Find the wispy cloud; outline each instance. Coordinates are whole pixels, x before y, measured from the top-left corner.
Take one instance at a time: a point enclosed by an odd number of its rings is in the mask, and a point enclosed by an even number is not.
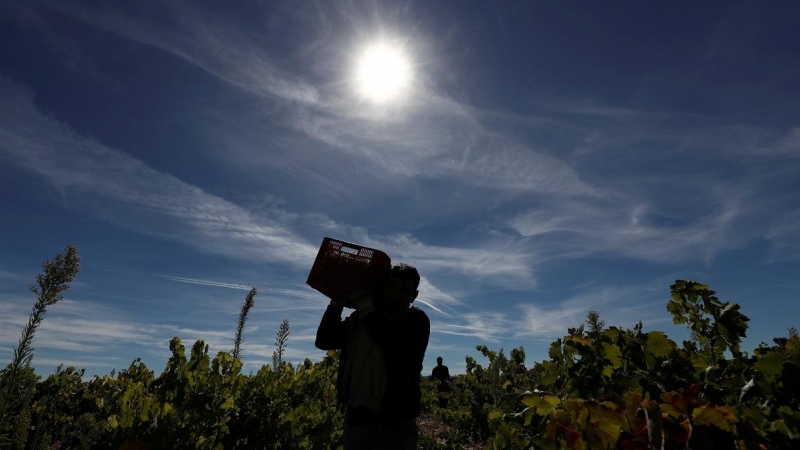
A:
[[[434,332],[458,336],[474,337],[483,341],[495,342],[500,342],[499,337],[506,335],[510,325],[514,323],[506,315],[502,313],[486,311],[482,313],[468,313],[460,315],[460,323],[448,323],[440,325],[437,329],[431,330]]]
[[[114,362],[108,360],[108,358],[99,359],[85,358],[78,359],[66,358],[36,358],[36,365],[40,367],[56,367],[60,366],[67,367],[71,366],[78,369],[87,368],[92,368],[96,367],[100,368],[104,368],[114,364]],[[127,365],[128,361],[117,361],[122,364]]]
[[[474,338],[481,341],[500,342],[510,339],[529,339],[549,341],[566,334],[568,328],[577,326],[585,321],[587,313],[591,310],[598,311],[602,318],[613,320],[609,325],[631,327],[640,320],[648,324],[661,323],[667,321],[660,312],[666,301],[661,301],[661,291],[667,282],[660,278],[635,285],[627,286],[594,286],[585,288],[564,298],[557,294],[549,294],[545,299],[534,297],[526,301],[509,301],[507,307],[499,308],[495,305],[490,309],[453,314],[453,319],[440,324],[433,332]]]
[[[259,95],[274,96],[288,101],[315,104],[319,98],[317,90],[311,85],[278,69],[263,51],[259,51],[256,43],[243,38],[235,24],[227,21],[221,15],[214,15],[213,19],[190,4],[181,4],[179,9],[176,2],[162,2],[150,5],[166,14],[181,19],[171,23],[179,28],[165,33],[153,21],[141,20],[114,8],[94,10],[76,5],[67,9],[57,3],[44,2],[50,7],[108,31],[120,33],[133,40],[162,49],[230,83]]]
[[[317,215],[316,219],[323,230],[334,234],[342,239],[358,242],[366,246],[383,250],[392,257],[395,263],[404,262],[423,268],[425,273],[429,271],[447,271],[482,277],[499,282],[513,280],[519,283],[533,283],[534,279],[530,262],[530,254],[515,247],[513,242],[486,240],[476,243],[474,247],[450,247],[430,245],[407,233],[400,233],[389,235],[376,235],[363,228],[333,221],[324,216]],[[439,301],[445,303],[458,303],[456,298],[439,290],[423,277],[421,281],[421,295],[427,300]]]
[[[664,214],[658,210],[658,206],[645,204],[633,205],[613,201],[589,204],[574,203],[541,208],[516,217],[509,221],[509,226],[523,236],[530,238],[543,254],[550,257],[564,257],[575,258],[595,253],[614,253],[637,259],[656,262],[667,262],[682,258],[689,252],[709,258],[721,251],[743,245],[745,241],[732,239],[728,231],[742,213],[740,203],[734,198],[728,198],[726,203],[721,203],[716,210],[705,211],[701,216],[689,218],[681,223],[663,223]]]
[[[29,278],[29,277],[11,270],[5,270],[0,267],[0,280],[10,281],[14,282],[18,281],[22,281]]]
[[[256,37],[246,32],[222,33],[229,25],[224,18],[210,20],[197,10],[183,11],[185,32],[198,39],[188,40],[143,21],[134,22],[117,13],[86,10],[76,13],[81,19],[182,57],[224,80],[266,99],[289,101],[270,119],[300,132],[395,178],[426,179],[472,187],[475,196],[482,190],[501,192],[500,202],[527,193],[540,193],[556,200],[557,206],[532,208],[505,221],[512,228],[538,245],[537,236],[567,233],[555,243],[546,243],[554,252],[531,256],[530,252],[541,247],[517,242],[518,254],[504,254],[483,249],[451,249],[424,245],[409,239],[392,249],[392,239],[373,238],[375,244],[385,244],[397,254],[404,250],[421,265],[492,277],[534,280],[532,266],[538,261],[561,256],[572,257],[594,252],[618,252],[628,257],[664,262],[683,255],[687,249],[701,247],[702,258],[710,258],[726,249],[739,247],[758,235],[733,241],[729,232],[753,206],[736,200],[736,193],[719,194],[703,201],[714,206],[710,209],[701,205],[683,212],[686,222],[678,225],[659,223],[659,217],[675,213],[673,206],[685,201],[691,194],[678,193],[667,198],[661,196],[663,177],[655,177],[639,166],[640,177],[617,176],[609,183],[605,180],[589,183],[585,179],[597,179],[593,172],[586,176],[556,156],[562,150],[540,149],[487,128],[480,119],[489,114],[447,98],[425,83],[418,85],[401,110],[374,115],[346,97],[345,91],[336,86],[316,89],[314,95],[290,95],[286,92],[306,92],[307,85],[289,71],[281,70],[256,43]],[[709,117],[697,117],[660,111],[648,112],[604,104],[544,105],[544,110],[574,116],[583,134],[595,136],[589,146],[613,154],[623,152],[660,169],[664,162],[698,148],[729,149],[741,153],[763,147],[764,133],[754,128],[729,126]],[[631,151],[631,145],[651,145],[655,141],[668,152]],[[790,153],[796,140],[790,135],[775,147]],[[309,168],[326,161],[310,154],[301,166]],[[275,91],[263,88],[262,79],[276,86],[295,86]],[[552,123],[570,123],[563,119],[546,118]],[[698,177],[686,185],[700,187]],[[464,209],[479,203],[464,200]],[[234,48],[235,52],[222,52],[221,48]],[[637,192],[631,191],[629,185],[640,186]],[[584,151],[582,159],[594,156]]]
[[[199,250],[242,259],[285,262],[294,266],[309,266],[316,254],[316,248],[278,221],[267,218],[256,219],[245,209],[167,174],[155,170],[138,160],[94,141],[77,136],[63,125],[44,116],[34,106],[32,96],[23,89],[3,80],[0,84],[0,90],[7,106],[0,113],[0,157],[38,174],[68,195],[72,193],[90,194],[87,206],[108,219],[147,234],[158,235],[191,245]],[[102,209],[92,205],[97,199],[103,202]]]
[[[483,192],[500,192],[499,202],[527,193],[539,193],[561,197],[594,198],[598,192],[582,180],[577,172],[562,160],[527,144],[487,129],[482,125],[474,108],[445,97],[430,86],[418,85],[400,111],[376,115],[346,97],[346,93],[337,87],[319,90],[313,95],[301,95],[302,101],[286,92],[306,91],[299,77],[278,69],[247,32],[222,33],[230,26],[223,18],[210,18],[193,9],[180,11],[185,35],[165,31],[147,20],[134,21],[113,10],[96,11],[80,9],[66,12],[94,25],[174,54],[255,95],[270,101],[287,102],[276,115],[265,108],[271,120],[297,130],[338,150],[345,156],[358,158],[368,174],[373,167],[395,179],[424,179],[470,187],[475,193],[463,197],[461,207],[469,209],[480,203],[470,198]],[[504,283],[510,280],[531,285],[535,282],[529,248],[515,252],[516,244],[498,252],[487,248],[449,248],[427,245],[409,236],[366,239],[383,246],[394,254],[432,270],[455,270]],[[283,242],[291,240],[292,234],[279,224],[255,220],[236,210],[239,226],[213,221],[204,227],[205,234],[228,235],[222,242],[231,243],[230,237],[238,235],[242,241],[257,241],[267,233],[270,253],[279,253]],[[303,158],[304,168],[329,165],[331,160],[312,153],[293,152],[288,158]],[[294,87],[274,91],[263,88],[264,79],[269,85]],[[219,248],[216,252],[237,253],[240,249]],[[440,296],[429,300],[449,301],[448,296]],[[357,177],[341,177],[350,183]],[[167,7],[168,15],[176,12]],[[246,164],[252,158],[241,158]],[[307,257],[311,250],[301,253]]]
[[[789,212],[782,217],[776,219],[768,231],[767,236],[772,242],[774,247],[770,259],[771,263],[782,261],[794,260],[800,257],[800,206],[797,210]]]
[[[18,86],[4,82],[1,88],[10,107],[0,117],[0,152],[6,159],[39,174],[66,194],[87,194],[81,202],[101,216],[143,233],[161,236],[187,244],[199,250],[247,260],[282,261],[296,267],[309,267],[318,250],[291,229],[293,216],[276,212],[274,218],[253,215],[243,208],[232,203],[149,167],[138,160],[94,141],[77,136],[61,124],[43,116],[35,107],[30,94]],[[379,246],[410,262],[419,264],[429,270],[453,270],[489,277],[496,276],[529,278],[530,270],[524,254],[483,249],[431,247],[407,235],[374,239],[362,232],[363,242]],[[435,307],[435,302],[454,303],[454,298],[426,282],[423,299]],[[311,295],[296,291],[272,291],[288,295]],[[173,281],[192,282],[186,279]],[[345,224],[340,229],[349,229]]]
[[[721,251],[744,245],[749,240],[767,235],[731,239],[731,230],[739,226],[742,217],[752,213],[752,205],[736,200],[736,193],[720,193],[704,201],[713,205],[710,209],[700,205],[682,213],[686,220],[681,225],[660,223],[659,217],[674,216],[671,203],[683,202],[693,194],[661,197],[663,178],[644,171],[641,177],[618,178],[612,183],[587,183],[579,172],[557,157],[486,128],[479,119],[486,114],[452,100],[423,85],[416,90],[400,112],[390,112],[373,119],[345,99],[340,89],[318,89],[312,101],[294,102],[281,110],[282,123],[396,177],[449,180],[459,185],[498,191],[508,198],[524,193],[542,193],[559,198],[558,207],[537,207],[507,220],[509,226],[538,245],[537,236],[551,238],[560,232],[565,234],[544,246],[520,244],[520,254],[503,254],[485,249],[452,249],[415,244],[412,238],[393,248],[390,239],[374,238],[375,244],[385,244],[396,254],[405,251],[421,265],[501,278],[510,275],[534,280],[532,267],[536,262],[555,257],[573,257],[600,252],[615,252],[634,258],[660,262],[672,261],[699,247],[703,258],[712,258]],[[698,148],[729,149],[741,153],[757,149],[764,140],[763,132],[751,128],[726,126],[711,118],[694,117],[666,112],[646,112],[627,108],[594,104],[549,106],[559,113],[594,117],[595,123],[580,119],[584,133],[597,135],[590,145],[606,152],[624,151],[640,160],[665,161]],[[81,16],[95,25],[116,30],[133,39],[143,41],[180,56],[191,53],[189,61],[201,67],[216,67],[212,74],[258,95],[286,100],[289,96],[259,88],[260,81],[240,74],[270,72],[264,79],[298,80],[288,72],[278,71],[246,32],[220,35],[226,23],[202,20],[194,10],[185,17],[187,32],[201,40],[213,37],[213,45],[194,45],[171,34],[143,32],[148,27],[86,12]],[[670,152],[630,152],[631,145],[654,143]],[[791,135],[775,148],[792,149],[794,140]],[[531,257],[531,249],[550,248],[550,252]],[[213,50],[221,47],[241,49],[229,54]],[[652,177],[644,188],[637,182]],[[688,184],[700,187],[698,178]],[[628,189],[637,183],[638,193]],[[692,120],[705,126],[687,125]]]
[[[64,299],[48,310],[47,318],[37,329],[34,342],[36,365],[49,364],[43,361],[52,361],[54,365],[62,363],[79,367],[91,367],[103,365],[95,355],[110,348],[120,349],[128,345],[138,345],[144,343],[148,345],[164,344],[155,338],[157,327],[150,325],[138,324],[122,317],[100,304]],[[27,308],[21,308],[19,304],[9,301],[9,296],[4,295],[0,305],[0,345],[10,348],[16,346],[22,330],[27,322]],[[83,366],[73,365],[75,358],[91,363]],[[108,357],[104,356],[105,364],[110,364]],[[122,356],[133,360],[135,355]]]
[[[591,195],[592,188],[580,180],[575,171],[562,161],[507,137],[484,130],[472,108],[444,96],[421,80],[399,111],[375,110],[353,99],[346,85],[346,74],[340,83],[318,89],[290,71],[281,69],[258,42],[259,37],[234,26],[221,15],[210,16],[193,7],[174,8],[168,5],[161,7],[167,16],[180,15],[181,32],[164,30],[150,17],[133,19],[120,11],[109,8],[100,11],[87,8],[71,8],[63,12],[98,27],[121,34],[132,40],[148,44],[181,58],[229,83],[270,101],[279,101],[281,105],[271,119],[351,156],[357,155],[367,167],[377,167],[397,177],[451,178],[455,181],[486,189],[517,192],[543,192],[580,195]],[[333,42],[317,50],[317,56],[338,55],[349,50],[333,48],[342,42]],[[345,57],[338,64],[347,64]]]
[[[577,326],[584,322],[589,311],[593,310],[599,312],[602,319],[606,318],[614,320],[607,325],[631,327],[640,320],[650,323],[657,319],[657,311],[664,302],[655,301],[660,297],[661,280],[654,280],[635,286],[607,286],[585,289],[551,305],[544,304],[540,302],[528,302],[515,305],[521,312],[520,318],[513,326],[514,337],[552,339],[564,335],[568,328]]]
[[[780,154],[796,157],[800,157],[800,126],[793,128],[786,136],[782,138],[774,148],[775,151]]]
[[[222,328],[218,321],[206,324],[200,316],[193,316],[178,323],[164,323],[154,317],[149,321],[145,315],[130,316],[107,305],[84,300],[64,299],[49,310],[47,318],[37,330],[34,345],[36,357],[34,364],[39,367],[63,364],[77,367],[98,368],[123,367],[136,357],[142,357],[152,369],[159,370],[169,354],[168,343],[173,336],[179,336],[185,346],[190,347],[199,339],[209,345],[209,351],[213,355],[221,351],[230,351],[232,345],[234,322]],[[4,354],[16,345],[19,335],[28,318],[18,305],[9,301],[9,296],[4,296],[0,304],[0,342]],[[271,318],[268,322],[257,316],[249,321],[274,323],[274,330],[269,329],[266,336],[255,326],[249,326],[246,330],[245,346],[248,354],[258,356],[271,356],[273,347],[262,342],[270,342],[277,327],[277,318]],[[299,317],[292,321],[292,342],[300,342],[308,339],[310,329],[314,331],[318,316],[314,314],[313,320]],[[301,361],[304,357],[318,357],[317,351],[309,350],[306,344],[298,347],[290,346],[291,350],[289,354]],[[258,368],[249,356],[245,361],[247,370]],[[108,357],[109,350],[113,350],[117,356],[113,358]]]

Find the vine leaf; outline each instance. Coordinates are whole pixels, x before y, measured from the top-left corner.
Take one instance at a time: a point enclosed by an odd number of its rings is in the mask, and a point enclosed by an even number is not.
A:
[[[646,347],[648,352],[659,358],[668,356],[676,346],[676,344],[668,338],[664,332],[658,331],[654,331],[647,334],[647,342]]]
[[[711,405],[706,405],[695,408],[692,413],[692,418],[695,425],[713,425],[720,429],[727,431],[731,431],[731,425],[738,421],[733,411],[726,407],[718,407]]]
[[[784,356],[778,352],[772,351],[759,357],[754,366],[755,369],[765,374],[765,375],[774,376],[780,374],[784,360]]]

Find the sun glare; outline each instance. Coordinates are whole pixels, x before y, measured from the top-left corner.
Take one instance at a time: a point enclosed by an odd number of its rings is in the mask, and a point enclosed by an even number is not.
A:
[[[362,54],[358,64],[356,77],[359,91],[366,98],[377,103],[383,103],[396,98],[408,87],[411,79],[411,70],[408,58],[404,53],[401,48],[392,46],[385,43],[379,43],[367,48]]]

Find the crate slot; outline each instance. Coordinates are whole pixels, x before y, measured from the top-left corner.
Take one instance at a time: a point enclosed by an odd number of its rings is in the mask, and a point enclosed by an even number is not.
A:
[[[359,249],[352,248],[344,246],[342,246],[340,250],[345,253],[346,253],[354,255],[358,255],[359,253]]]

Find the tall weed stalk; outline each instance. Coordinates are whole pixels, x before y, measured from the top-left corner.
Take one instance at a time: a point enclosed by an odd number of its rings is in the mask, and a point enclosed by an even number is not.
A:
[[[283,319],[277,332],[275,344],[276,349],[273,353],[273,368],[276,369],[285,365],[286,363],[283,359],[287,346],[290,333],[290,327],[288,319]]]
[[[33,340],[36,329],[41,323],[48,307],[63,299],[62,293],[68,290],[80,270],[80,256],[76,246],[67,246],[63,254],[58,254],[51,260],[45,261],[42,265],[42,273],[36,275],[36,285],[31,285],[30,289],[37,297],[27,324],[23,330],[17,347],[13,353],[13,360],[0,374],[0,446],[9,446],[22,447],[26,441],[30,415],[30,405],[34,394],[36,379],[31,363],[33,359]]]
[[[243,333],[246,320],[250,310],[254,304],[254,299],[257,293],[257,289],[254,286],[249,292],[241,309],[234,341],[234,346],[231,352],[232,357],[235,359],[240,357],[241,345],[243,341]]]

